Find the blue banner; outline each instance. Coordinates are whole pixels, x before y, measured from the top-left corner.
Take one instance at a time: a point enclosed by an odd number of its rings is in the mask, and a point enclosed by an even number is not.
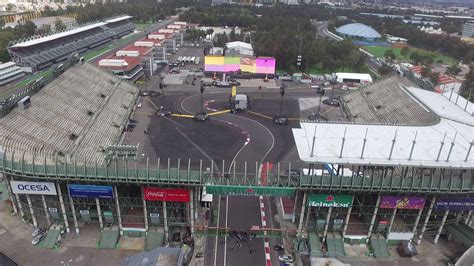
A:
[[[436,201],[435,208],[437,210],[442,210],[465,211],[474,210],[474,198],[468,198],[455,197],[451,198],[440,198]]]
[[[69,193],[71,197],[92,198],[113,198],[113,190],[112,186],[87,185],[68,185],[68,187]]]

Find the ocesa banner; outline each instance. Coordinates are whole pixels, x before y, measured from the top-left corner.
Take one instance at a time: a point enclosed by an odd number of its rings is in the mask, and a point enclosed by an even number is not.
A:
[[[50,195],[57,195],[55,184],[51,182],[37,182],[17,181],[10,181],[13,193],[18,194],[29,194]]]
[[[145,200],[154,201],[179,202],[190,202],[190,194],[189,190],[185,189],[172,189],[152,188],[148,187],[143,189],[144,193],[144,196]]]

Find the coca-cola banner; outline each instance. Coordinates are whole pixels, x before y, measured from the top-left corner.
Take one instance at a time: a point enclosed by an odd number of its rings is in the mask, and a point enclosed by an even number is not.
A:
[[[190,202],[190,194],[189,190],[185,189],[171,189],[155,188],[147,187],[143,189],[144,191],[144,196],[145,200],[154,201],[179,202]]]

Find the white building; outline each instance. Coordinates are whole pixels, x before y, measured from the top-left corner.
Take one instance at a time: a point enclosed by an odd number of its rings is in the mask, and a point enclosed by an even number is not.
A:
[[[6,63],[0,64],[0,85],[3,85],[8,83],[24,75],[22,68],[18,66],[13,62],[8,62]]]
[[[227,50],[230,52],[232,50],[234,50],[237,54],[242,55],[253,56],[254,54],[254,52],[251,44],[239,41],[236,41],[232,42],[226,43]]]

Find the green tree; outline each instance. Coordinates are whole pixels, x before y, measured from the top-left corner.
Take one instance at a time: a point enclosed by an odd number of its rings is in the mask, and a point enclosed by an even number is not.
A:
[[[67,27],[63,22],[63,21],[58,18],[55,21],[55,31],[57,32],[64,31]]]
[[[423,67],[421,71],[421,74],[422,76],[428,78],[426,77],[430,77],[431,73],[431,69],[427,67]]]
[[[7,49],[9,42],[15,39],[15,36],[13,32],[7,31],[0,31],[0,62],[5,62],[10,61],[10,57],[8,52]]]
[[[384,57],[392,60],[396,58],[396,56],[393,49],[389,49],[385,51],[384,56]]]
[[[407,46],[406,46],[402,48],[400,52],[401,55],[405,57],[407,57],[409,55],[410,51],[409,47]]]
[[[387,64],[386,65],[385,63],[381,65],[378,70],[379,74],[383,76],[390,74],[392,72],[392,68]]]
[[[453,64],[453,65],[447,68],[446,67],[446,72],[444,73],[448,74],[453,75],[458,75],[461,71],[461,69],[456,65],[458,64]]]
[[[440,73],[436,72],[432,72],[429,76],[431,81],[433,84],[437,84],[439,79]]]

